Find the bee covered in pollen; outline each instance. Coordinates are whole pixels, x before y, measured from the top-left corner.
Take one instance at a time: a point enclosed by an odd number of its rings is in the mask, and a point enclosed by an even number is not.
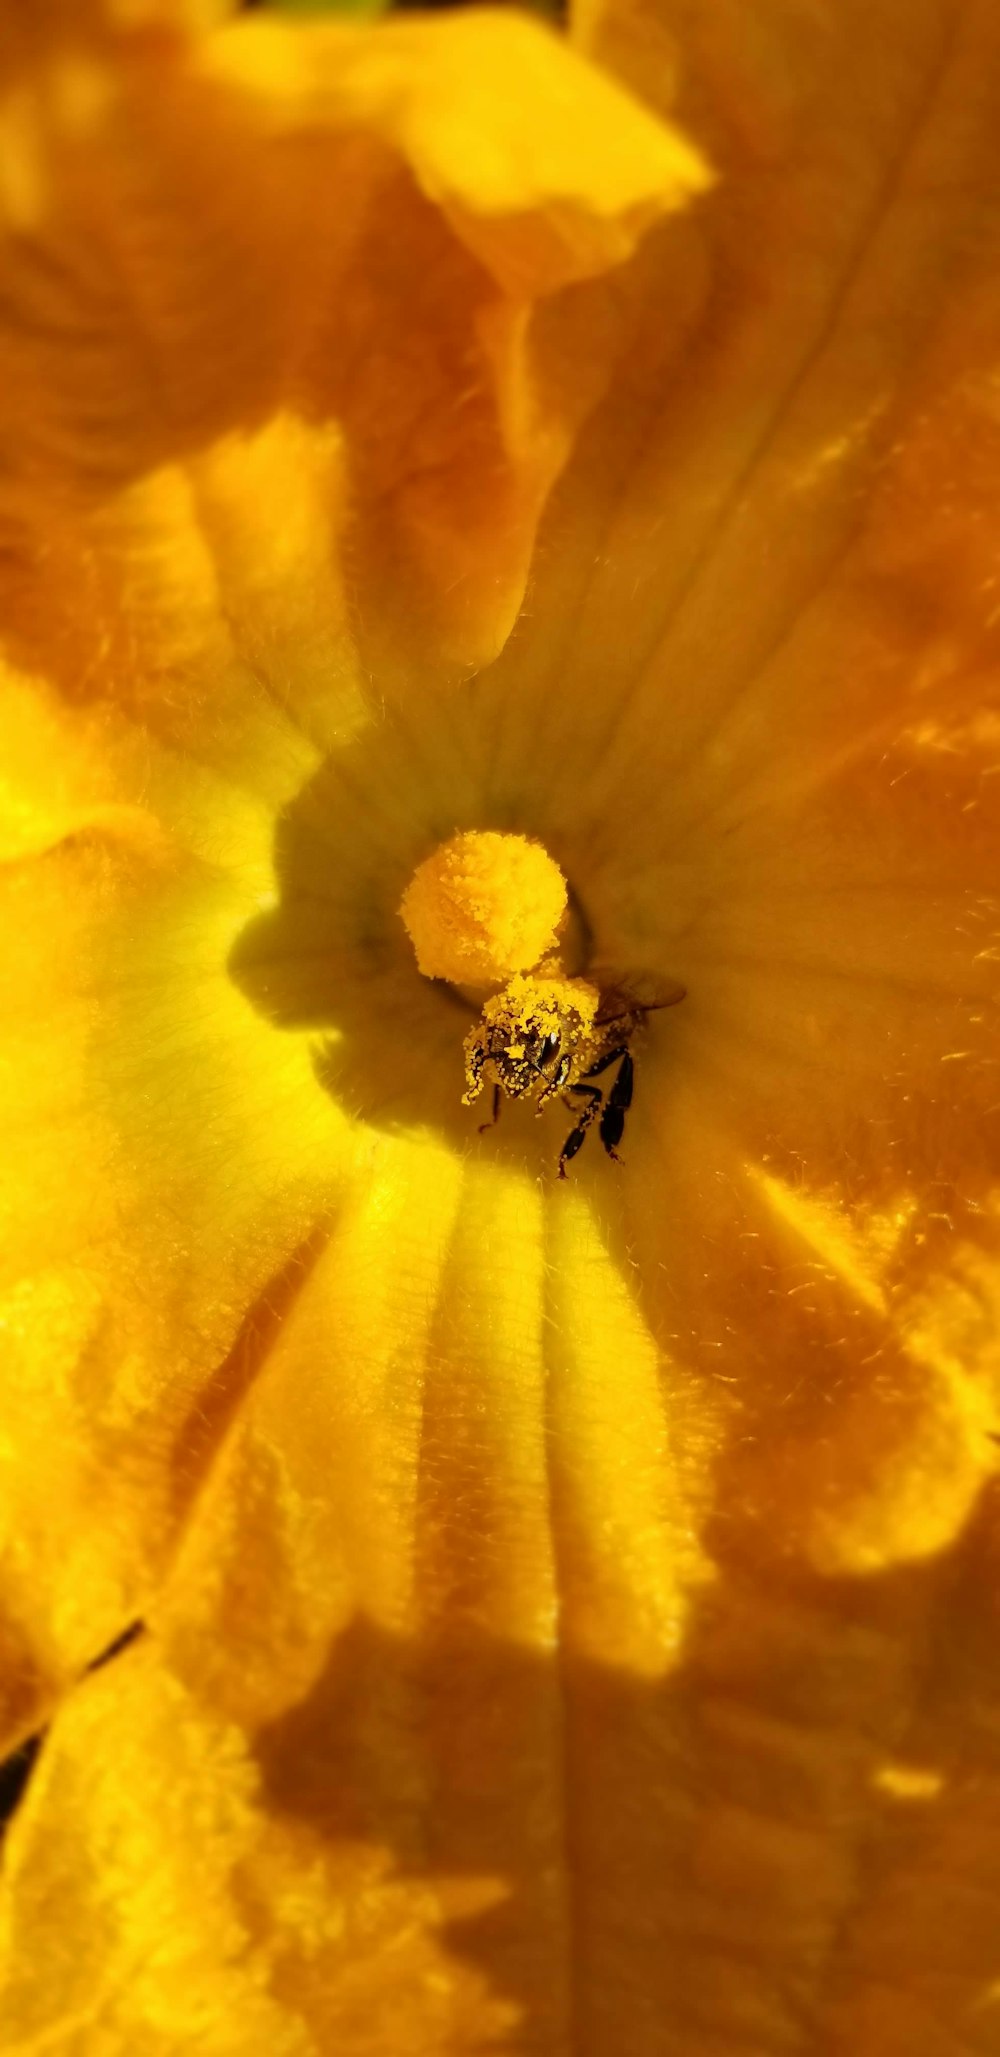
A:
[[[559,1177],[566,1177],[566,1165],[582,1147],[591,1126],[598,1120],[601,1143],[615,1161],[633,1091],[634,1065],[630,1044],[647,1013],[676,1003],[684,997],[684,987],[648,975],[605,982],[562,976],[556,968],[541,967],[537,973],[519,974],[484,1004],[479,1022],[465,1038],[466,1086],[462,1104],[471,1105],[487,1082],[493,1085],[493,1122],[498,1118],[504,1092],[511,1098],[533,1100],[537,1115],[558,1095],[577,1118],[559,1154]],[[598,1083],[615,1067],[611,1082]]]

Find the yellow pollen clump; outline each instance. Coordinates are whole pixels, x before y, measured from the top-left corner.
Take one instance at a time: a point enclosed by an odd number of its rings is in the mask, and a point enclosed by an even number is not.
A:
[[[462,1104],[469,1105],[477,1098],[486,1075],[501,1081],[514,1098],[550,1086],[550,1080],[529,1055],[529,1049],[537,1053],[549,1037],[554,1038],[558,1050],[595,1048],[594,1027],[600,999],[599,989],[585,980],[551,976],[537,977],[516,975],[502,991],[486,999],[479,1022],[464,1039],[466,1089]],[[525,1074],[519,1078],[517,1067],[525,1064]]]
[[[561,870],[540,844],[520,835],[471,830],[455,836],[441,846],[417,868],[398,909],[413,944],[420,971],[426,976],[456,983],[488,985],[535,966],[552,947],[567,906],[567,885]]]
[[[600,997],[599,988],[585,980],[545,975],[541,977],[514,977],[506,988],[486,1001],[482,1011],[482,1022],[494,1038],[502,1031],[509,1051],[516,1055],[522,1046],[517,1039],[531,1033],[539,1037],[563,1033],[569,1023],[579,1037],[592,1034]]]

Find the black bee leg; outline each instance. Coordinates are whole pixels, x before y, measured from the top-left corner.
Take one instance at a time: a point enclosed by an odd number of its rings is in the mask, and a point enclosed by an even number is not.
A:
[[[624,1110],[607,1106],[604,1111],[601,1120],[599,1133],[605,1152],[616,1162],[621,1163],[615,1145],[620,1141],[624,1131],[625,1119]]]
[[[618,1163],[615,1145],[621,1141],[624,1130],[626,1112],[632,1101],[634,1078],[634,1065],[630,1054],[626,1051],[622,1058],[619,1072],[607,1100],[601,1116],[600,1127],[601,1141],[608,1155]]]
[[[501,1089],[499,1084],[493,1084],[492,1112],[490,1120],[479,1125],[478,1133],[485,1133],[498,1122],[501,1105]]]
[[[614,1063],[628,1059],[631,1074],[632,1061],[626,1043],[614,1048],[599,1058],[587,1071],[582,1074],[582,1078],[588,1080],[599,1075]]]
[[[634,1079],[634,1062],[630,1053],[625,1051],[618,1074],[609,1096],[608,1103],[610,1107],[626,1110],[630,1107],[633,1095]]]
[[[559,1178],[566,1178],[566,1163],[576,1155],[585,1140],[587,1131],[599,1112],[604,1096],[600,1088],[578,1082],[569,1087],[570,1092],[587,1096],[587,1104],[577,1125],[567,1139],[560,1154],[559,1165]]]
[[[569,1135],[560,1154],[559,1163],[559,1176],[561,1180],[567,1178],[566,1163],[575,1156],[583,1144],[586,1134],[586,1130],[582,1122]]]

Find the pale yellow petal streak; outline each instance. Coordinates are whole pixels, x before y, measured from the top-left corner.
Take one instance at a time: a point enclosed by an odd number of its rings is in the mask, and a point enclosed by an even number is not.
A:
[[[670,1378],[623,1273],[605,1247],[587,1200],[570,1190],[556,1193],[549,1206],[546,1348],[550,1367],[549,1424],[554,1523],[559,1554],[563,1632],[572,1651],[657,1677],[675,1660],[684,1628],[686,1589],[703,1563],[695,1537],[693,1497],[703,1452],[687,1446],[680,1472],[671,1413]]]
[[[371,1145],[325,1253],[281,1330],[262,1379],[177,1570],[178,1610],[191,1663],[218,1677],[233,1712],[257,1721],[293,1705],[314,1679],[331,1642],[359,1610],[388,1633],[398,1633],[412,1619],[414,1514],[428,1345],[461,1186],[460,1165],[432,1147]],[[220,1612],[227,1616],[245,1590],[250,1609],[237,1637],[195,1634]]]
[[[560,1599],[558,1666],[563,1697],[567,1890],[570,1894],[575,2037],[597,2050],[645,2049],[648,2025],[663,2005],[672,1973],[671,1936],[683,1887],[684,1824],[692,1806],[682,1771],[683,1739],[676,1717],[678,1672],[696,1603],[712,1573],[697,1532],[714,1452],[692,1427],[621,1270],[608,1253],[588,1203],[571,1190],[557,1192],[549,1202],[546,1352],[549,1366],[548,1416],[551,1514]]]

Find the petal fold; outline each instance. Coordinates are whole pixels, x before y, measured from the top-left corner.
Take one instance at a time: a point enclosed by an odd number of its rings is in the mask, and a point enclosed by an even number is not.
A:
[[[74,683],[119,692],[160,668],[148,624],[127,619],[131,559],[144,537],[100,521],[102,507],[176,471],[181,496],[193,462],[224,442],[230,455],[281,411],[295,415],[320,449],[339,430],[344,456],[326,475],[319,533],[335,563],[347,539],[358,600],[349,623],[338,598],[337,626],[373,640],[366,661],[414,661],[430,645],[440,662],[466,670],[495,654],[519,608],[538,516],[579,424],[603,389],[622,339],[622,319],[597,276],[624,263],[654,219],[689,202],[707,182],[700,155],[536,24],[486,10],[446,20],[361,27],[238,20],[209,37],[45,37],[21,50],[0,124],[0,220],[6,282],[0,329],[9,471],[0,506],[14,571],[12,625],[39,660]],[[293,580],[318,629],[322,594],[307,560]],[[178,569],[168,522],[157,551],[164,585]],[[563,311],[555,339],[531,311],[554,300]],[[215,609],[231,620],[247,596],[221,587]],[[568,378],[567,323],[584,346],[578,371]],[[55,575],[64,598],[53,619],[43,597]],[[102,626],[81,650],[81,620]],[[258,534],[266,555],[269,524],[261,507]],[[253,462],[247,463],[245,494],[256,493]]]

